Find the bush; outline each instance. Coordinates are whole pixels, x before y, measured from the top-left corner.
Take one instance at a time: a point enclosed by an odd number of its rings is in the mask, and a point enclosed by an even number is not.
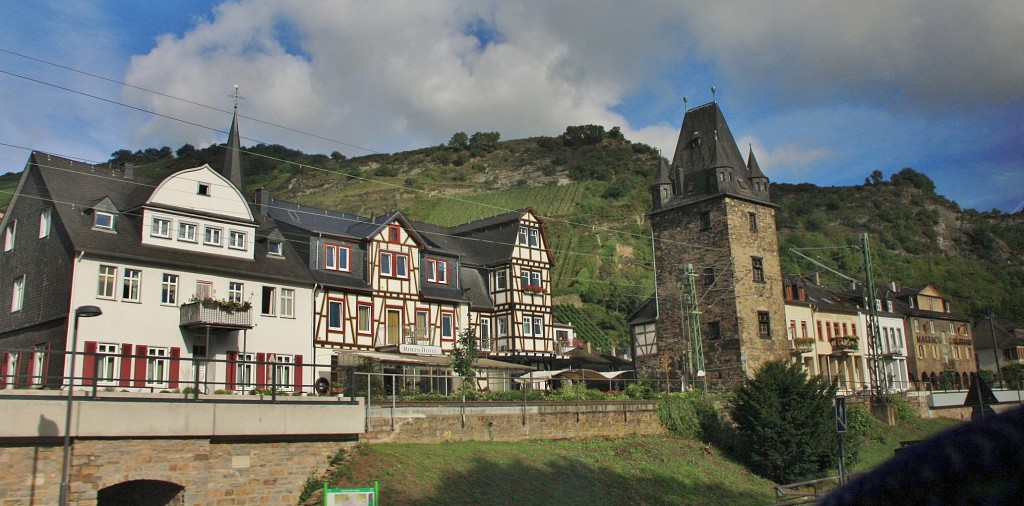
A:
[[[653,399],[655,392],[651,387],[645,383],[632,383],[625,388],[625,393],[628,398],[637,400],[642,399]]]
[[[913,420],[916,416],[915,412],[909,402],[905,398],[898,396],[894,396],[891,401],[896,411],[897,419],[900,422],[907,422]]]
[[[825,470],[833,468],[836,437],[834,423],[833,400],[836,385],[827,384],[821,377],[809,378],[801,365],[775,361],[767,363],[739,388],[731,412],[748,465],[756,472],[779,483],[786,483],[819,477]]]
[[[669,431],[681,437],[696,439],[700,439],[702,435],[700,420],[693,399],[685,395],[669,395],[659,401],[657,407],[657,412],[662,425]]]

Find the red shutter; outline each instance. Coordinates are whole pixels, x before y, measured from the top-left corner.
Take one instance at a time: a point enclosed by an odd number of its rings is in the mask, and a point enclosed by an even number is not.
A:
[[[257,388],[265,388],[266,384],[266,357],[265,353],[257,353],[256,356],[257,363],[256,368],[256,384]]]
[[[295,391],[303,391],[303,355],[295,355],[295,370],[294,377]]]
[[[121,344],[121,353],[119,377],[119,386],[126,387],[131,386],[132,360],[132,345],[127,343]]]
[[[233,391],[236,387],[236,375],[237,355],[237,351],[228,351],[227,353],[226,376],[225,374],[226,388]]]
[[[146,345],[137,345],[135,349],[134,386],[137,387],[146,387],[147,362],[147,358],[146,356],[148,348]]]
[[[8,371],[8,366],[10,359],[10,352],[3,352],[2,357],[2,362],[0,362],[0,389],[6,389],[8,381],[7,379]]]
[[[44,359],[42,365],[43,370],[39,372],[41,378],[41,384],[49,384],[49,368],[52,354],[51,353],[51,343],[46,343],[42,345],[42,349],[44,353]]]
[[[85,353],[83,365],[82,381],[80,382],[84,385],[93,385],[96,372],[96,360],[97,342],[93,341],[86,341],[85,346]],[[70,375],[72,376],[72,385],[74,382],[74,377],[75,372],[71,371]],[[72,353],[76,352],[72,349]]]
[[[174,389],[178,388],[180,365],[180,347],[172,347],[170,350],[170,361],[169,372],[170,370],[169,388]]]

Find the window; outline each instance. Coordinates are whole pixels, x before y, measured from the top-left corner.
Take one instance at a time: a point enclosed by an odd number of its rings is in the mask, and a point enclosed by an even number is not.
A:
[[[212,282],[208,281],[197,281],[196,284],[195,298],[202,300],[212,298],[213,293]]]
[[[807,321],[801,321],[801,337],[806,338],[808,337]]]
[[[448,262],[444,260],[426,259],[426,271],[427,281],[448,284],[448,279],[447,273],[448,271]]]
[[[953,322],[949,322],[948,324],[949,332],[951,335],[956,333],[954,324]]]
[[[529,243],[530,247],[535,247],[533,248],[539,247],[539,229],[531,227],[529,229]]]
[[[294,318],[294,312],[295,290],[293,289],[282,288],[280,292],[280,303],[279,308],[280,316],[286,318]]]
[[[507,290],[507,271],[503,270],[495,271],[495,290],[498,291]]]
[[[521,226],[519,230],[518,244],[521,245],[535,248],[540,246],[539,229],[535,227]]]
[[[714,267],[708,267],[703,269],[703,278],[705,286],[710,286],[714,284],[716,280],[716,272]]]
[[[100,298],[114,299],[115,295],[114,291],[116,275],[116,267],[108,265],[100,265],[99,270],[97,296]]]
[[[919,332],[920,330],[920,324],[918,319],[914,319],[913,322],[913,329],[915,332]]]
[[[538,338],[543,337],[543,317],[526,315],[523,321],[523,337],[533,337]]]
[[[121,297],[122,301],[136,302],[140,301],[141,270],[135,269],[130,269],[126,268],[124,271],[122,293]]]
[[[9,251],[13,250],[15,245],[16,230],[17,220],[12,220],[8,225],[5,231],[4,244],[4,251]]]
[[[758,228],[757,217],[756,213],[752,212],[748,212],[748,216],[749,228],[751,232],[758,232]]]
[[[508,316],[501,316],[496,319],[497,333],[497,337],[506,337],[508,334]]]
[[[751,257],[752,263],[753,281],[762,283],[766,281],[765,280],[763,262],[762,258],[758,257]]]
[[[237,353],[236,376],[236,389],[242,391],[250,389],[254,387],[255,369],[255,365],[256,356],[252,353]]]
[[[261,315],[272,316],[275,314],[276,293],[276,287],[264,286],[262,287],[261,306]]]
[[[275,355],[275,362],[274,366],[275,376],[271,379],[274,381],[277,388],[286,390],[291,388],[292,379],[294,372],[294,357],[290,355],[279,355]]]
[[[204,227],[204,244],[208,245],[217,246],[221,246],[221,238],[222,230],[218,228],[210,227],[206,226],[208,227]]]
[[[704,231],[710,230],[712,226],[711,221],[711,215],[710,211],[704,211],[699,216],[699,230]]]
[[[401,228],[400,225],[394,224],[396,225],[390,225],[388,231],[388,242],[393,243],[399,243],[401,236],[400,232]]]
[[[842,326],[842,331],[841,336],[846,336],[851,335],[848,331],[848,327],[847,323],[843,322],[841,326]]]
[[[454,340],[455,336],[454,319],[454,314],[449,312],[441,312],[441,340]]]
[[[267,251],[269,256],[283,256],[282,244],[280,241],[268,241]]]
[[[716,321],[708,323],[708,334],[707,339],[712,340],[716,340],[721,338],[721,327],[720,322]]]
[[[344,315],[343,301],[339,300],[329,300],[328,307],[328,330],[335,332],[343,332],[343,313]]]
[[[858,335],[856,323],[852,323],[850,324],[851,328],[851,332],[850,335],[855,336],[857,336]]]
[[[524,269],[521,272],[521,289],[528,291],[543,291],[542,278],[542,272]]]
[[[395,255],[395,274],[397,277],[406,278],[408,277],[408,263],[409,257],[406,255]]]
[[[329,243],[325,245],[324,268],[328,270],[342,271],[346,272],[350,271],[350,266],[349,262],[350,254],[350,247]]]
[[[380,271],[382,276],[392,276],[392,254],[388,253],[381,253],[380,258]]]
[[[228,248],[234,249],[245,250],[247,241],[246,240],[246,233],[240,231],[230,230],[229,233],[229,237]]]
[[[42,210],[40,214],[39,233],[39,238],[44,238],[49,236],[51,225],[51,208],[47,208]]]
[[[935,328],[934,323],[933,321],[929,321],[928,324],[928,333],[933,334],[935,333]]]
[[[98,343],[97,348],[96,371],[96,377],[99,382],[113,382],[116,378],[118,352],[117,354],[118,345],[107,343]]]
[[[817,333],[818,341],[823,341],[824,339],[824,335],[822,327],[822,322],[818,320],[817,325]]]
[[[765,311],[758,311],[757,314],[758,326],[759,332],[759,336],[764,339],[771,339],[770,314]]]
[[[243,283],[237,282],[229,282],[228,297],[228,301],[238,303],[242,302],[243,297],[244,287]]]
[[[796,332],[796,321],[794,320],[790,320],[789,323],[789,328],[788,330],[789,334],[788,338],[792,339],[797,337]]]
[[[25,275],[22,275],[14,279],[12,290],[11,312],[20,311],[24,307]]]
[[[96,211],[94,217],[94,228],[97,229],[109,230],[113,230],[114,226],[114,215],[108,213]]]
[[[481,317],[478,326],[478,335],[480,342],[480,350],[489,350],[491,346],[490,344],[491,332],[491,322],[489,318],[485,317]]]
[[[170,230],[171,222],[167,219],[154,217],[152,220],[151,231],[151,235],[155,237],[170,238]]]
[[[409,259],[408,255],[389,252],[382,252],[380,256],[381,275],[391,277],[408,278],[408,265]]]
[[[416,311],[415,316],[415,329],[418,335],[423,336],[428,336],[429,326],[428,324],[429,320],[429,311],[421,309]]]
[[[209,196],[211,195],[211,189],[210,184],[201,182],[198,183],[197,192],[198,195]]]
[[[372,306],[368,304],[359,304],[357,307],[357,331],[361,334],[372,334]]]
[[[197,225],[193,223],[180,222],[178,229],[178,240],[182,241],[191,242],[196,242]]]
[[[167,382],[168,362],[168,350],[165,348],[149,348],[147,351],[147,385],[154,386],[162,386]]]
[[[161,290],[161,304],[171,305],[175,305],[177,300],[178,284],[179,279],[178,275],[165,273],[162,275]]]

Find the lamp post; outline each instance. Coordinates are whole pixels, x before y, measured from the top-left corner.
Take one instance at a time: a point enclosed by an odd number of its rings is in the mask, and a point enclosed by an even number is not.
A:
[[[60,506],[67,506],[69,482],[68,474],[70,451],[70,431],[72,414],[73,394],[73,387],[75,368],[75,361],[77,346],[78,323],[80,317],[94,317],[103,314],[98,306],[86,305],[75,308],[72,331],[72,341],[70,350],[71,356],[67,379],[66,415],[63,446],[63,454],[59,502]]]

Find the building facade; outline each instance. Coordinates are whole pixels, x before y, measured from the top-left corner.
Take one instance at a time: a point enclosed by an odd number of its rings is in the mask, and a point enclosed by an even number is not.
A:
[[[918,389],[929,389],[948,388],[961,389],[969,386],[970,374],[977,372],[974,341],[969,318],[951,311],[951,305],[933,285],[927,285],[920,288],[905,288],[893,290],[893,296],[899,312],[905,315],[904,328],[908,349],[908,373],[910,382]]]

